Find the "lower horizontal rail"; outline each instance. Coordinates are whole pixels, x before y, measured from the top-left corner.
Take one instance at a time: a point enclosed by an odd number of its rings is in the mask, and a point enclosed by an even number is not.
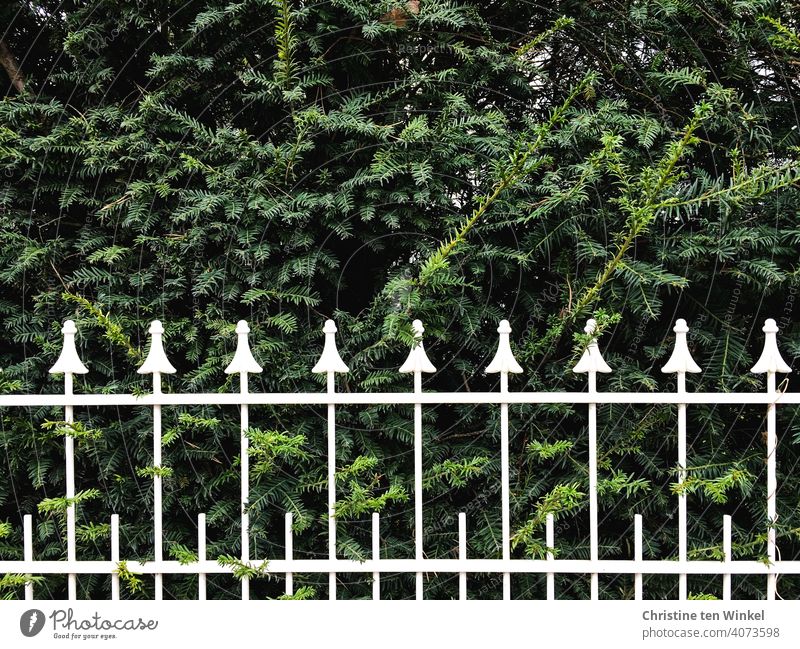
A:
[[[674,574],[703,574],[714,575],[737,574],[800,574],[800,561],[777,562],[770,566],[758,561],[743,561],[721,562],[717,561],[621,560],[602,560],[593,562],[589,560],[463,559],[389,559],[358,561],[339,559],[301,559],[293,560],[277,559],[268,561],[267,573],[328,573],[332,572],[351,573],[413,573],[417,572],[436,573],[533,573]],[[118,570],[118,563],[109,561],[0,561],[0,573],[31,574],[111,574]],[[130,560],[125,565],[132,574],[223,574],[232,572],[232,567],[222,566],[213,561],[202,561],[184,565],[176,561],[147,562],[143,563]],[[248,563],[256,568],[263,560],[252,560]]]

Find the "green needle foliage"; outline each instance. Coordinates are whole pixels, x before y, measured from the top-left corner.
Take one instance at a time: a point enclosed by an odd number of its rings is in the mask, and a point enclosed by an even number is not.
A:
[[[511,320],[513,350],[526,372],[512,377],[512,390],[584,390],[587,381],[570,370],[589,341],[581,331],[586,317],[597,318],[603,355],[614,371],[597,379],[600,391],[675,391],[674,377],[659,372],[669,355],[676,316],[690,322],[690,349],[704,373],[688,377],[690,391],[763,391],[764,379],[748,372],[761,350],[763,318],[778,320],[782,353],[790,363],[800,354],[797,308],[800,208],[797,110],[800,27],[792,4],[776,0],[523,3],[463,0],[338,0],[314,5],[288,0],[35,0],[2,4],[4,62],[0,108],[0,394],[61,392],[62,384],[46,373],[60,353],[62,320],[76,320],[79,352],[91,373],[75,378],[78,393],[150,393],[150,380],[138,374],[152,318],[164,321],[166,350],[178,373],[162,379],[165,392],[237,392],[239,379],[223,373],[234,352],[236,320],[249,321],[252,350],[265,372],[250,377],[250,391],[325,391],[324,378],[309,372],[321,352],[323,320],[336,319],[339,349],[351,372],[337,377],[339,391],[408,391],[412,381],[397,371],[414,342],[413,319],[424,321],[426,350],[439,372],[424,377],[426,391],[497,390],[497,377],[483,374],[497,343],[497,320]],[[162,466],[153,466],[150,407],[78,408],[70,425],[59,408],[5,408],[0,413],[0,442],[4,457],[0,485],[0,559],[22,559],[22,515],[34,513],[36,558],[65,558],[64,441],[70,435],[76,447],[78,558],[109,559],[109,516],[120,514],[121,557],[130,561],[153,560],[152,479],[163,477],[165,546],[176,561],[195,561],[198,513],[206,513],[209,559],[222,561],[232,575],[208,575],[209,598],[239,598],[238,576],[258,577],[284,552],[284,515],[292,512],[295,558],[328,557],[326,409],[301,406],[250,407],[250,562],[241,562],[240,421],[236,407],[164,407]],[[675,407],[598,406],[600,558],[631,558],[634,514],[643,514],[645,559],[677,557],[677,493],[688,498],[690,557],[720,559],[722,515],[732,514],[734,558],[766,558],[765,408],[689,406],[689,478],[678,485]],[[589,558],[586,408],[562,404],[511,406],[511,526],[515,558],[544,557],[547,514],[556,520],[554,553],[561,558]],[[337,555],[357,559],[371,556],[371,513],[380,511],[382,557],[413,558],[413,411],[407,406],[336,407]],[[467,512],[469,557],[500,558],[499,408],[444,404],[423,409],[425,554],[433,558],[457,554],[458,512]],[[797,559],[800,548],[799,430],[791,406],[778,407],[778,541],[782,559]],[[295,575],[295,599],[327,598],[327,574]],[[152,598],[153,578],[132,574],[122,560],[118,572],[127,597]],[[339,575],[338,598],[370,598],[370,575]],[[383,575],[382,598],[413,598],[414,575]],[[603,598],[633,597],[632,576],[600,576]],[[426,598],[452,598],[459,592],[454,575],[427,577]],[[588,576],[557,576],[558,597],[587,598]],[[493,598],[501,593],[500,575],[470,577],[470,597]],[[197,577],[165,577],[166,597],[196,598]],[[677,578],[655,575],[645,580],[647,598],[676,597]],[[543,576],[513,576],[514,597],[543,597]],[[79,597],[109,597],[109,576],[81,576]],[[65,598],[64,577],[35,578],[38,598]],[[734,598],[763,597],[764,578],[735,578]],[[252,598],[284,597],[284,581],[253,579]],[[689,592],[721,597],[721,579],[690,576]],[[0,597],[21,598],[26,575],[0,579]],[[777,588],[786,599],[800,597],[800,580],[784,575]]]

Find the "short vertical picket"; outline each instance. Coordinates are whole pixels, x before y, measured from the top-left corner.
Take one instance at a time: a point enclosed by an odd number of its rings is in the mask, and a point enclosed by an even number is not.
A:
[[[642,561],[643,555],[643,542],[642,517],[639,513],[634,516],[634,561],[638,563]],[[635,573],[634,578],[634,582],[635,600],[640,601],[643,597],[643,578],[641,573]]]
[[[293,523],[293,514],[288,511],[285,515],[284,545],[285,543],[285,559],[290,563],[293,559],[293,533],[292,529]],[[294,594],[293,577],[293,573],[288,570],[285,574],[285,593],[290,596]]]
[[[32,516],[28,514],[23,516],[23,559],[26,561],[33,561],[32,523]],[[25,600],[33,600],[33,583],[29,581],[25,583],[24,592]]]
[[[546,546],[547,550],[546,557],[547,561],[554,561],[554,555],[553,551],[554,547],[554,517],[552,513],[548,513],[546,517]],[[553,572],[548,572],[546,578],[546,596],[548,601],[553,601],[555,598],[555,581]]]
[[[200,513],[197,520],[198,538],[198,561],[202,563],[206,561],[206,514]],[[207,579],[205,573],[200,572],[198,575],[198,600],[206,600],[207,596]]]
[[[467,560],[467,535],[466,512],[460,512],[458,516],[458,548],[459,546],[458,557],[461,560]],[[463,571],[459,573],[459,600],[465,600],[468,598],[467,583],[467,573]]]
[[[380,521],[378,512],[373,512],[372,517],[372,555],[373,561],[377,564],[380,560]],[[373,600],[380,600],[380,570],[373,570],[372,594]]]
[[[120,560],[119,525],[119,514],[111,514],[111,527],[110,531],[111,541],[111,546],[110,551],[112,564],[118,565]],[[120,596],[120,584],[118,572],[115,569],[111,576],[111,596],[112,600],[119,600]]]
[[[732,559],[732,540],[731,515],[724,515],[723,520],[723,550],[724,560],[726,569],[730,567],[730,563]],[[723,576],[723,600],[731,600],[731,576],[730,572],[725,572]]]

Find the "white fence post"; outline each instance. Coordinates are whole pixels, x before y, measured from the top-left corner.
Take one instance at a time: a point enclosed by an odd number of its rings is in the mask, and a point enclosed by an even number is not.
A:
[[[511,559],[510,546],[510,495],[509,456],[509,433],[508,402],[501,402],[501,502],[502,552],[503,560],[507,561]],[[508,320],[502,320],[499,324],[497,331],[499,335],[498,346],[495,356],[485,370],[486,373],[500,373],[500,391],[504,394],[508,394],[508,373],[522,373],[522,369],[514,357],[510,345],[509,337],[511,332],[511,328]],[[503,600],[510,600],[511,596],[510,573],[504,572],[503,577]]]
[[[336,466],[335,417],[335,407],[334,403],[329,403],[327,411],[328,469],[328,506],[329,528],[329,560],[334,561],[336,557],[336,525],[335,512],[336,490],[335,474]],[[330,396],[335,393],[335,373],[345,373],[349,371],[339,355],[336,345],[335,336],[337,329],[334,321],[329,319],[325,323],[323,330],[325,337],[324,347],[320,359],[311,371],[315,373],[325,373],[327,377],[327,392]],[[329,599],[336,600],[336,572],[329,572]]]
[[[198,562],[206,562],[206,514],[200,513],[197,520],[198,538]],[[207,581],[205,573],[200,572],[198,575],[198,600],[206,600],[207,596]]]
[[[378,512],[372,512],[372,555],[373,561],[377,564],[380,560],[380,521]],[[373,600],[380,600],[380,572],[374,569],[373,574],[372,592]]]
[[[423,497],[422,476],[423,472],[422,457],[422,403],[414,403],[414,436],[415,516],[415,559],[420,561],[424,558],[423,543]],[[413,373],[414,381],[414,394],[422,394],[422,373],[432,373],[436,371],[427,357],[422,340],[424,329],[421,320],[414,320],[412,324],[416,342],[405,362],[398,371],[402,373]],[[424,597],[423,590],[423,577],[422,572],[416,572],[416,599],[421,601]]]
[[[777,440],[775,403],[768,403],[767,410],[767,498],[768,540],[767,546],[769,562],[774,564],[776,557],[776,533],[775,526],[777,522],[776,499],[777,484],[776,473],[776,462]],[[784,362],[777,345],[777,338],[778,328],[774,319],[767,319],[762,329],[765,335],[764,346],[762,353],[759,359],[751,369],[751,373],[767,373],[767,393],[777,398],[778,394],[776,390],[776,373],[789,373],[792,369]],[[767,600],[775,600],[777,575],[773,573],[767,576]]]
[[[732,560],[732,540],[731,519],[731,515],[723,515],[723,547],[724,561],[727,568]],[[723,574],[723,600],[731,600],[731,575],[729,571]]]
[[[71,320],[66,320],[63,326],[62,331],[64,338],[61,354],[55,364],[49,369],[50,374],[64,374],[64,392],[66,398],[73,394],[73,374],[86,374],[88,370],[78,356],[75,344],[76,324]],[[67,508],[66,512],[67,542],[67,562],[76,562],[76,538],[75,534],[76,514],[75,507],[74,438],[68,432],[65,436],[65,471]],[[77,582],[75,573],[69,573],[68,578],[68,599],[74,601],[77,597]],[[73,406],[68,402],[65,406],[65,421],[68,426],[74,422]]]
[[[153,460],[154,472],[153,476],[154,488],[154,554],[156,562],[161,562],[163,558],[163,518],[161,465],[162,461],[162,429],[161,404],[153,404]],[[140,374],[152,374],[153,392],[154,397],[160,396],[162,392],[161,383],[161,374],[169,374],[177,372],[166,356],[163,346],[162,337],[164,330],[162,323],[154,319],[149,329],[151,340],[149,352],[142,366],[136,371]],[[163,575],[158,572],[155,576],[155,600],[161,600],[163,596]]]
[[[467,560],[467,525],[465,512],[460,512],[458,516],[458,543],[459,547],[458,558],[461,560]],[[467,585],[467,573],[463,571],[459,573],[459,600],[467,600],[468,596]]]
[[[111,541],[111,560],[116,566],[120,560],[119,537],[119,514],[112,514],[111,519],[111,527],[110,531]],[[119,574],[115,570],[111,576],[112,600],[119,600],[120,596],[120,587]]]
[[[290,511],[285,514],[285,558],[290,564],[293,559],[293,532],[292,528],[293,522],[293,515]],[[290,596],[294,594],[293,578],[293,574],[290,570],[285,573],[285,593]]]
[[[548,561],[553,562],[554,560],[554,555],[553,551],[555,543],[554,540],[554,517],[552,513],[548,513],[546,516],[546,544],[547,550],[546,557]],[[546,595],[548,601],[553,601],[555,598],[555,587],[554,572],[548,572],[546,578]]]
[[[249,503],[249,440],[248,436],[249,420],[249,407],[243,400],[240,409],[240,448],[241,493],[240,500],[241,532],[241,560],[246,563],[249,561],[249,514],[247,510]],[[225,369],[226,374],[239,374],[240,380],[240,394],[245,396],[248,392],[248,373],[259,373],[263,370],[255,360],[250,349],[248,337],[250,330],[246,320],[239,320],[235,331],[237,335],[237,349],[231,362]],[[244,601],[249,599],[249,578],[245,577],[241,581],[241,597]]]
[[[589,507],[590,529],[590,559],[594,562],[598,562],[598,507],[597,484],[597,432],[596,403],[588,403],[589,466]],[[597,326],[595,319],[589,319],[584,329],[585,333],[593,336],[579,361],[572,370],[577,373],[587,373],[588,379],[588,392],[592,394],[596,393],[596,376],[597,372],[610,373],[611,369],[603,359],[598,347],[595,334]],[[594,571],[591,575],[591,600],[597,600],[599,595],[598,580],[598,574]]]
[[[29,513],[23,516],[23,559],[26,561],[33,561],[32,527],[32,517]],[[25,600],[33,600],[33,583],[29,581],[25,583],[24,590]]]
[[[643,553],[643,544],[642,517],[639,513],[634,516],[634,561],[638,563],[642,563]],[[643,582],[642,573],[637,572],[634,576],[634,580],[635,600],[640,601],[643,597]]]
[[[702,371],[694,361],[688,348],[686,336],[689,329],[684,319],[678,319],[673,330],[676,335],[675,344],[671,357],[662,368],[663,373],[675,373],[677,381],[677,391],[680,395],[686,392],[686,373],[698,373]],[[682,486],[686,479],[687,453],[686,403],[679,403],[678,410],[678,482]],[[679,538],[678,549],[679,561],[685,562],[687,558],[687,501],[685,492],[680,491],[678,496],[679,512]],[[687,590],[687,574],[681,574],[679,578],[679,600],[686,600],[688,595]]]

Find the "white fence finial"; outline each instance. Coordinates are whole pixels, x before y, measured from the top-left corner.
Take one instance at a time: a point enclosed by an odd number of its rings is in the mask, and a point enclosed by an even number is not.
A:
[[[245,320],[240,320],[237,324],[235,331],[237,335],[237,347],[233,358],[229,365],[224,370],[225,374],[248,373],[258,373],[262,372],[262,368],[253,357],[249,344],[249,340],[248,335],[250,331],[248,324]]]
[[[162,323],[158,320],[153,320],[149,329],[149,333],[151,336],[151,345],[147,356],[143,364],[137,371],[140,374],[155,374],[153,373],[168,374],[175,373],[176,369],[172,366],[165,353],[163,345],[162,336],[164,329]]]
[[[764,347],[761,355],[759,359],[750,371],[754,373],[776,372],[785,373],[791,373],[791,368],[783,359],[778,348],[776,335],[779,331],[775,319],[766,319],[762,330],[765,334]]]
[[[588,373],[593,372],[610,373],[612,370],[603,359],[596,341],[596,336],[593,336],[581,358],[572,370],[576,373]],[[597,328],[597,322],[593,319],[588,319],[583,331],[590,335],[594,334]]]
[[[673,330],[676,335],[674,348],[671,356],[667,362],[662,368],[662,373],[698,373],[702,371],[693,359],[689,350],[687,342],[688,325],[684,319],[678,319]]]
[[[333,320],[327,319],[323,328],[325,339],[323,350],[319,360],[311,371],[314,373],[338,372],[343,373],[350,371],[342,360],[336,346],[335,336],[337,328]]]
[[[424,332],[424,328],[422,322],[418,319],[413,321],[412,325],[415,336],[415,345],[411,350],[406,360],[398,371],[401,373],[410,373],[417,372],[434,373],[436,369],[429,360],[425,351],[422,336]]]
[[[504,372],[517,373],[522,373],[523,370],[516,360],[510,346],[510,337],[511,329],[509,321],[504,319],[499,324],[497,331],[499,335],[498,347],[495,356],[485,370],[486,373],[500,373]]]
[[[64,338],[61,354],[54,365],[50,368],[49,373],[54,374],[70,373],[71,374],[83,374],[88,373],[88,370],[82,362],[77,353],[75,341],[75,335],[77,332],[77,328],[73,320],[66,320],[61,330]]]

